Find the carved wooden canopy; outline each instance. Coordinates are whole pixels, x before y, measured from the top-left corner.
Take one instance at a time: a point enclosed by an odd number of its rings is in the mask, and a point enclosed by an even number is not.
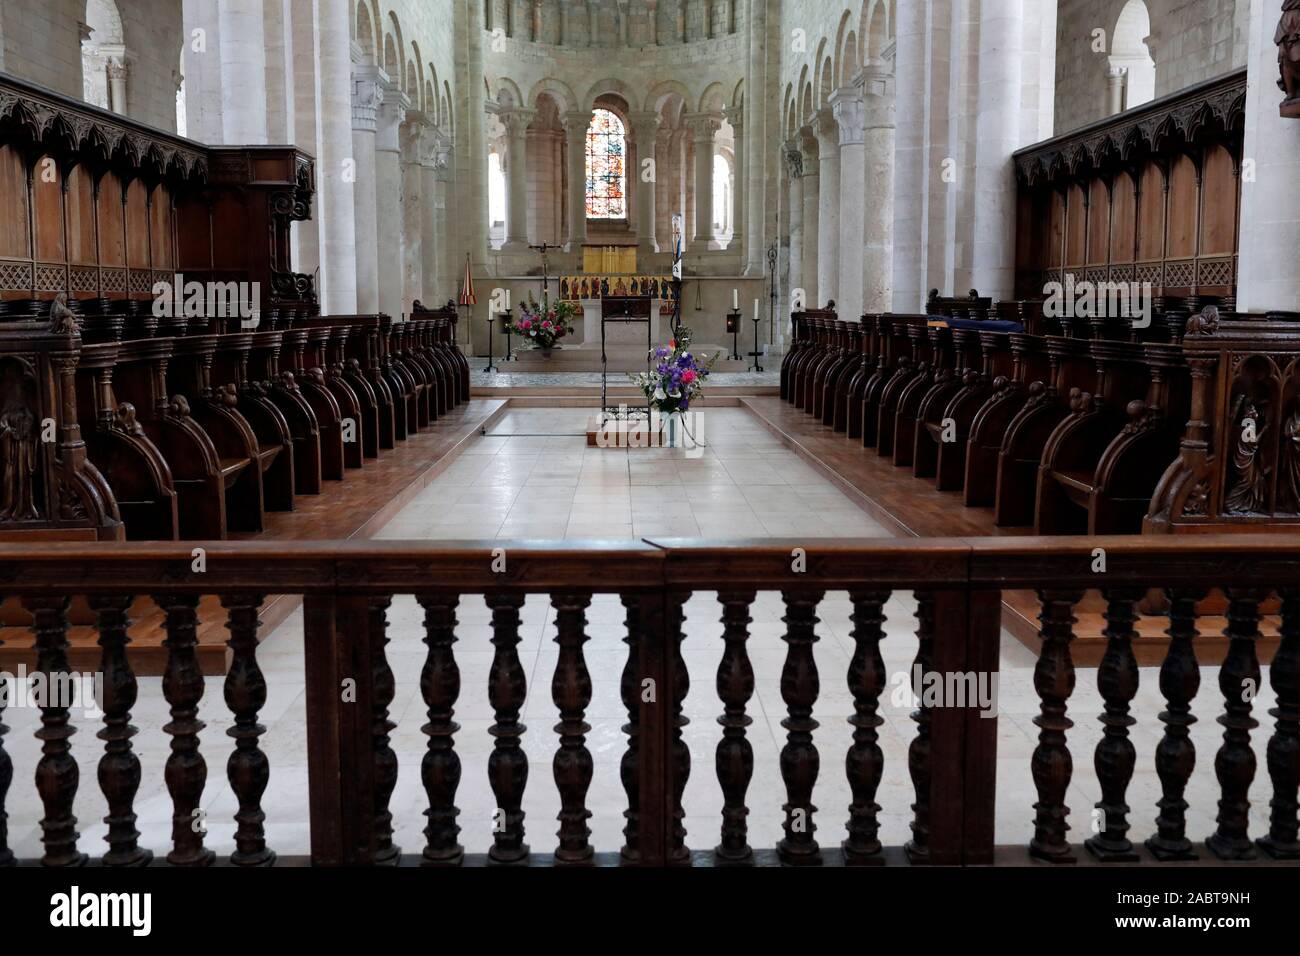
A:
[[[1243,69],[1206,82],[1014,153],[1018,179],[1029,186],[1074,181],[1092,173],[1119,170],[1151,154],[1174,154],[1202,142],[1227,139],[1235,155],[1244,128],[1247,74]]]

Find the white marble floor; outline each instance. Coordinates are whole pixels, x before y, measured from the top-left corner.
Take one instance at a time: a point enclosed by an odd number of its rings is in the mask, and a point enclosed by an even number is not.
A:
[[[706,409],[708,450],[699,460],[665,450],[586,449],[582,434],[587,412],[577,409],[512,410],[383,530],[386,538],[706,536],[883,536],[879,529],[834,487],[776,442],[743,408]],[[304,854],[309,848],[301,614],[296,614],[270,635],[258,653],[271,690],[260,720],[269,728],[262,742],[271,762],[271,784],[264,799],[269,843],[283,854]],[[590,609],[586,654],[595,692],[587,716],[596,771],[588,799],[594,843],[601,851],[619,847],[625,799],[617,772],[624,745],[618,683],[624,660],[623,609],[615,596],[597,596]],[[693,767],[684,798],[689,846],[708,849],[717,843],[722,796],[714,772],[714,750],[721,735],[714,677],[722,653],[720,607],[714,594],[700,593],[688,603],[684,655],[693,684],[684,704]],[[492,656],[488,612],[480,597],[461,601],[456,655],[462,677],[456,745],[464,767],[459,793],[461,841],[471,852],[489,847],[494,800],[486,776],[492,718],[485,685]],[[844,679],[852,651],[849,603],[845,594],[829,594],[821,606],[815,655],[822,683],[815,711],[821,771],[815,792],[817,836],[825,848],[839,845],[850,797],[843,770],[853,704]],[[756,770],[748,794],[752,845],[771,846],[780,836],[784,795],[777,758],[785,738],[779,681],[784,655],[781,597],[762,593],[753,609],[749,649],[758,680],[749,709]],[[531,763],[525,803],[529,844],[540,853],[554,849],[558,801],[551,770],[557,716],[548,688],[556,660],[554,615],[544,597],[525,604],[520,652],[529,680],[523,744]],[[1029,763],[1036,738],[1032,654],[1004,634],[999,691],[996,837],[999,844],[1024,844],[1032,832],[1034,792]],[[427,739],[417,678],[424,658],[422,611],[410,597],[398,597],[390,612],[390,660],[397,679],[394,744],[402,768],[392,805],[398,842],[409,852],[422,848],[425,799],[418,772]],[[905,686],[916,647],[913,598],[897,594],[887,605],[887,639],[881,645],[891,683],[882,704],[881,744],[886,763],[880,791],[882,838],[889,845],[906,841],[913,794],[905,760],[913,732]],[[161,775],[169,744],[161,729],[167,718],[158,678],[145,678],[133,719],[145,779],[136,803],[145,844],[159,851],[168,847],[171,805]],[[37,711],[14,707],[5,712],[16,776],[8,799],[11,842],[20,857],[38,857],[40,804],[31,781],[39,752]],[[1075,843],[1087,836],[1098,789],[1091,756],[1101,732],[1095,670],[1080,669],[1069,712],[1077,724],[1068,737],[1076,771],[1067,797]],[[203,800],[209,844],[225,855],[233,849],[234,798],[224,774],[230,719],[217,681],[210,681],[201,709],[209,779]],[[1213,718],[1222,712],[1215,669],[1205,668],[1193,712],[1197,765],[1188,794],[1189,837],[1200,840],[1213,831],[1218,791],[1212,767],[1222,731]],[[1160,788],[1153,764],[1162,704],[1155,668],[1142,668],[1132,733],[1139,767],[1129,791],[1133,839],[1151,835]],[[73,714],[82,731],[72,740],[82,777],[76,804],[85,851],[101,853],[106,809],[93,769],[104,746],[94,738],[97,722]],[[1274,696],[1266,681],[1253,705],[1262,726],[1252,735],[1260,769],[1251,792],[1251,835],[1265,833],[1270,789],[1263,758]]]

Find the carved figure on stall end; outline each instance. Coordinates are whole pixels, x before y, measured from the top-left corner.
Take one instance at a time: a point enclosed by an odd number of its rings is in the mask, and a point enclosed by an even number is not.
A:
[[[1283,426],[1282,433],[1283,443],[1281,452],[1283,461],[1282,468],[1282,493],[1286,500],[1286,508],[1292,513],[1300,514],[1300,407],[1296,407]]]
[[[1260,454],[1267,428],[1265,411],[1245,394],[1238,397],[1232,421],[1236,422],[1236,436],[1232,456],[1232,467],[1237,479],[1225,496],[1225,511],[1231,514],[1261,514],[1266,512],[1270,469]]]
[[[75,314],[67,305],[67,296],[65,292],[59,292],[51,304],[49,331],[54,334],[67,335],[80,333],[80,325]]]
[[[1278,86],[1288,95],[1281,107],[1281,115],[1300,119],[1300,0],[1283,0],[1281,17],[1275,35],[1275,42],[1278,47],[1279,73]]]
[[[3,500],[0,504],[0,521],[14,521],[35,520],[41,517],[35,505],[35,481],[38,454],[37,445],[37,422],[36,417],[21,396],[10,390],[0,410],[0,457],[3,461]]]

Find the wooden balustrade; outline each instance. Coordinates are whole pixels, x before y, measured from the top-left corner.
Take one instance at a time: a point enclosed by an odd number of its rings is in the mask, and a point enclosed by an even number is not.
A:
[[[39,673],[49,680],[65,674],[69,599],[86,595],[99,627],[105,690],[97,777],[108,805],[105,866],[206,866],[218,861],[195,820],[207,785],[214,730],[224,724],[231,742],[225,772],[236,801],[233,865],[272,865],[263,796],[277,781],[259,717],[269,691],[259,660],[259,609],[267,592],[303,595],[311,861],[317,864],[745,864],[832,865],[1073,862],[1085,851],[1102,861],[1300,860],[1296,802],[1300,766],[1300,574],[1290,541],[1242,536],[827,541],[641,542],[610,548],[581,543],[508,545],[504,570],[491,547],[394,542],[206,543],[206,570],[194,571],[190,546],[133,542],[106,549],[84,544],[0,545],[0,595],[20,597],[33,617]],[[893,594],[915,593],[915,664],[923,675],[997,675],[1002,589],[1032,589],[1040,595],[1042,651],[1031,684],[1039,703],[1037,747],[1024,767],[1038,799],[1016,809],[1034,829],[1026,850],[994,849],[998,719],[976,700],[919,695],[906,763],[912,783],[911,838],[903,849],[881,845],[882,697],[886,692],[884,606]],[[628,715],[618,773],[627,798],[622,850],[592,845],[588,796],[594,775],[587,719],[592,696],[586,611],[596,594],[619,595],[627,615],[621,698]],[[69,746],[78,726],[66,701],[46,699],[39,714],[40,759],[15,773],[0,712],[0,864],[11,863],[4,805],[34,770],[45,866],[77,866],[88,860],[73,811],[88,751]],[[166,615],[168,661],[163,683],[171,748],[164,771],[173,811],[171,846],[143,846],[134,803],[145,770],[133,747],[137,691],[127,634],[131,602],[148,594]],[[425,656],[419,678],[427,743],[418,773],[427,797],[423,847],[395,847],[392,796],[401,767],[392,743],[396,673],[387,658],[389,605],[395,595],[414,595],[422,607]],[[723,797],[715,833],[687,832],[682,799],[693,768],[682,703],[709,683],[690,671],[681,648],[694,637],[683,606],[697,592],[716,592],[723,628],[715,685],[720,728],[713,769]],[[781,695],[786,712],[778,776],[756,778],[749,709],[756,678],[747,650],[752,605],[763,592],[778,592],[786,610]],[[484,693],[493,713],[487,775],[499,815],[485,856],[463,848],[459,709]],[[548,693],[560,715],[553,736],[519,721],[531,692],[518,653],[521,608],[527,595],[547,595],[554,610],[557,655]],[[1094,674],[1103,704],[1100,715],[1076,712],[1071,648],[1075,607],[1090,588],[1100,588],[1106,601],[1107,653]],[[1220,795],[1213,833],[1188,832],[1187,785],[1198,758],[1187,728],[1216,714],[1225,731],[1213,763]],[[1167,594],[1170,643],[1158,676],[1162,708],[1142,702],[1133,645],[1142,598],[1155,587]],[[209,593],[222,598],[233,661],[220,695],[211,695],[194,654],[197,603]],[[1197,602],[1212,588],[1227,594],[1229,653],[1219,672],[1218,695],[1199,695]],[[1096,715],[1104,728],[1093,755],[1102,825],[1080,843],[1069,841],[1086,812],[1065,802],[1072,781],[1087,765],[1071,748],[1069,728]],[[812,650],[823,630],[817,610],[827,593],[843,591],[851,599],[853,652],[846,674],[820,673]],[[1262,603],[1277,592],[1284,638],[1267,676],[1277,700],[1266,731],[1245,688],[1264,680],[1256,652]],[[491,668],[484,685],[462,681],[455,648],[487,642],[486,630],[462,625],[457,611],[480,594],[490,610]],[[774,848],[751,845],[749,797],[758,787],[784,792],[783,837]],[[1137,764],[1133,725],[1163,733],[1153,755],[1163,794],[1149,807],[1128,794]],[[560,796],[556,838],[548,841],[523,812],[525,791],[553,785]],[[1260,751],[1265,754],[1271,797],[1267,833],[1251,828],[1247,809]],[[850,789],[849,806],[818,805],[818,780],[841,765]],[[819,715],[823,689],[846,686],[853,702],[846,724]],[[551,752],[551,781],[530,779],[529,762]],[[1139,817],[1155,824],[1144,848],[1127,836]],[[1106,572],[1092,570],[1096,547],[1106,550]]]

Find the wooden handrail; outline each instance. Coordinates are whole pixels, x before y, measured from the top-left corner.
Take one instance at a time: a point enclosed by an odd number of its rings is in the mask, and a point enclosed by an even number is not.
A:
[[[550,595],[559,650],[549,690],[560,717],[553,772],[561,803],[559,845],[538,860],[563,865],[596,861],[586,822],[593,763],[585,741],[592,685],[584,654],[586,608],[595,594],[618,594],[627,612],[627,656],[621,682],[627,748],[619,771],[628,799],[621,863],[643,865],[690,863],[682,800],[691,765],[682,700],[708,686],[681,655],[690,632],[681,612],[692,592],[716,592],[725,629],[716,685],[722,711],[716,770],[725,801],[716,862],[869,863],[900,858],[880,845],[876,792],[884,759],[877,734],[887,675],[879,651],[885,602],[897,591],[913,591],[917,602],[915,670],[944,680],[997,677],[1003,588],[1035,590],[1042,607],[1042,651],[1032,683],[1040,703],[1031,773],[1037,794],[1029,856],[1057,863],[1075,860],[1068,821],[1087,811],[1064,803],[1071,779],[1090,763],[1070,751],[1073,610],[1086,590],[1099,589],[1106,601],[1107,651],[1097,671],[1105,731],[1095,753],[1103,824],[1084,844],[1101,861],[1220,859],[1300,859],[1296,800],[1300,768],[1292,742],[1300,733],[1300,554],[1282,536],[884,539],[401,542],[387,541],[0,545],[0,598],[17,596],[32,615],[38,673],[66,673],[70,598],[85,595],[97,617],[106,687],[101,783],[110,799],[108,865],[139,864],[145,857],[131,806],[141,773],[131,749],[135,680],[130,667],[127,611],[136,595],[150,595],[165,613],[169,659],[163,690],[171,710],[172,752],[165,775],[177,819],[189,818],[206,785],[194,708],[204,684],[193,654],[200,596],[218,595],[227,614],[233,663],[224,685],[236,748],[226,771],[240,806],[233,864],[269,864],[260,800],[273,771],[260,743],[267,682],[257,662],[258,612],[267,593],[303,596],[312,862],[323,865],[392,863],[400,860],[389,803],[399,766],[389,738],[395,677],[385,655],[388,605],[394,595],[414,595],[423,607],[427,654],[421,679],[428,744],[420,774],[429,799],[422,862],[443,866],[463,863],[456,797],[461,772],[454,717],[463,690],[454,654],[461,598],[481,593],[492,612],[493,665],[487,688],[495,718],[488,776],[505,826],[495,829],[487,863],[527,862],[522,803],[528,757],[547,733],[518,723],[528,692],[518,653],[520,613],[526,594]],[[960,696],[919,700],[907,764],[915,790],[911,839],[903,850],[912,864],[994,863],[997,706]],[[746,651],[750,607],[761,591],[778,591],[785,606],[781,780],[786,796],[785,836],[772,851],[749,846],[745,799],[753,769],[746,711],[756,679]],[[1228,651],[1215,694],[1208,682],[1195,706],[1202,720],[1217,709],[1225,732],[1214,763],[1221,791],[1216,831],[1201,845],[1184,832],[1192,702],[1198,691],[1196,603],[1214,588],[1226,595]],[[36,772],[46,866],[84,862],[71,810],[78,786],[69,706],[41,703],[43,751]],[[827,591],[847,591],[853,608],[850,730],[818,729],[817,608]],[[1154,589],[1164,589],[1171,639],[1160,679],[1163,710],[1132,713],[1139,675],[1133,653],[1139,603]],[[1130,816],[1157,812],[1124,801],[1135,763],[1128,725],[1159,719],[1164,733],[1154,758],[1163,789],[1155,835],[1140,849],[1127,838]],[[1256,649],[1265,600],[1279,594],[1282,641],[1270,669],[1273,727],[1253,736],[1252,698],[1236,688],[1263,685]],[[822,750],[843,747],[852,800],[841,848],[832,851],[835,808],[812,804]],[[1268,835],[1250,834],[1247,796],[1266,742],[1273,797]],[[169,862],[202,866],[214,856],[190,827],[175,827]],[[11,859],[0,790],[0,866]],[[10,759],[0,745],[0,780],[9,780]]]

